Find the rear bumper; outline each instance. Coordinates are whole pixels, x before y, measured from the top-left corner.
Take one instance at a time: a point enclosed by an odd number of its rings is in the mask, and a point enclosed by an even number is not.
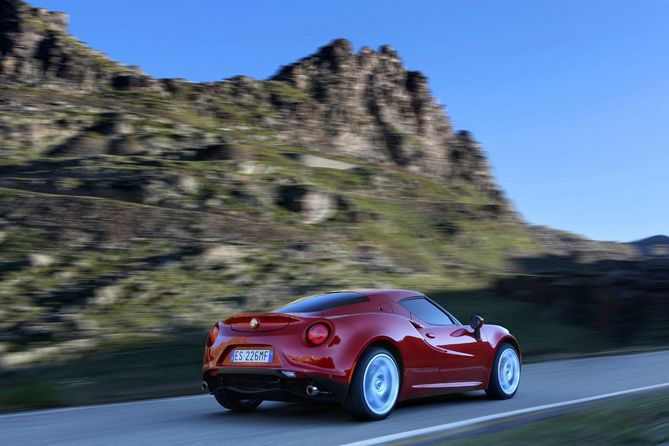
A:
[[[346,399],[348,387],[340,382],[307,372],[297,372],[295,376],[288,376],[281,370],[275,369],[247,367],[249,368],[222,368],[205,371],[203,379],[210,394],[215,395],[225,391],[236,394],[243,398],[291,402],[317,401],[328,402],[342,402]],[[312,386],[311,394],[307,393],[307,386]],[[314,386],[318,391],[313,392]]]

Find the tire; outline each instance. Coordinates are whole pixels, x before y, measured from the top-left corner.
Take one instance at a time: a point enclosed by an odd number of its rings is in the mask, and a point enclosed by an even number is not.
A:
[[[513,398],[517,391],[519,386],[521,373],[521,365],[519,356],[517,350],[510,344],[506,343],[502,343],[496,352],[494,360],[488,387],[486,391],[487,396],[492,399],[508,399]]]
[[[262,400],[250,399],[243,399],[226,391],[222,391],[224,392],[214,395],[218,403],[225,408],[237,412],[246,412],[251,411],[257,408],[262,402]]]
[[[392,411],[396,404],[401,382],[401,374],[397,362],[391,353],[383,348],[373,347],[363,353],[353,374],[344,408],[354,417],[363,420],[380,420],[386,418]]]

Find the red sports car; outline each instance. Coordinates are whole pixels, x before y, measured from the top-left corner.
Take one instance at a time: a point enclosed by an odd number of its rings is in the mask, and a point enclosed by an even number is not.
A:
[[[474,315],[467,327],[435,302],[419,292],[402,290],[363,290],[326,293],[297,300],[273,312],[237,315],[216,323],[210,332],[205,345],[202,388],[209,391],[223,407],[236,411],[254,410],[263,400],[286,401],[332,401],[341,403],[354,417],[371,420],[384,419],[399,401],[442,394],[483,389],[493,399],[511,399],[518,389],[521,367],[519,343],[507,330],[499,326],[485,325],[483,318]]]

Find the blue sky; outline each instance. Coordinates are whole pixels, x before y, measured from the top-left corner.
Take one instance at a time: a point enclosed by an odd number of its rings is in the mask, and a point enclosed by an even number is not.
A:
[[[433,93],[446,107],[457,129],[469,129],[488,151],[497,179],[527,221],[576,232],[597,239],[628,241],[669,231],[669,2],[665,0],[616,1],[612,0],[452,0],[412,1],[340,0],[336,2],[301,1],[149,0],[34,0],[34,5],[71,13],[71,31],[82,40],[122,62],[141,66],[147,73],[159,77],[181,77],[196,81],[223,79],[240,73],[264,79],[286,64],[311,53],[337,36],[351,40],[356,48],[388,43],[398,50],[408,68],[423,71],[430,79]]]

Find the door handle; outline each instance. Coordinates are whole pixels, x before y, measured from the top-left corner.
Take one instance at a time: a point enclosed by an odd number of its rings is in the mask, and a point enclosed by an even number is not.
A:
[[[426,333],[426,337],[427,337],[432,339],[436,337],[436,335],[434,333],[428,332]]]

